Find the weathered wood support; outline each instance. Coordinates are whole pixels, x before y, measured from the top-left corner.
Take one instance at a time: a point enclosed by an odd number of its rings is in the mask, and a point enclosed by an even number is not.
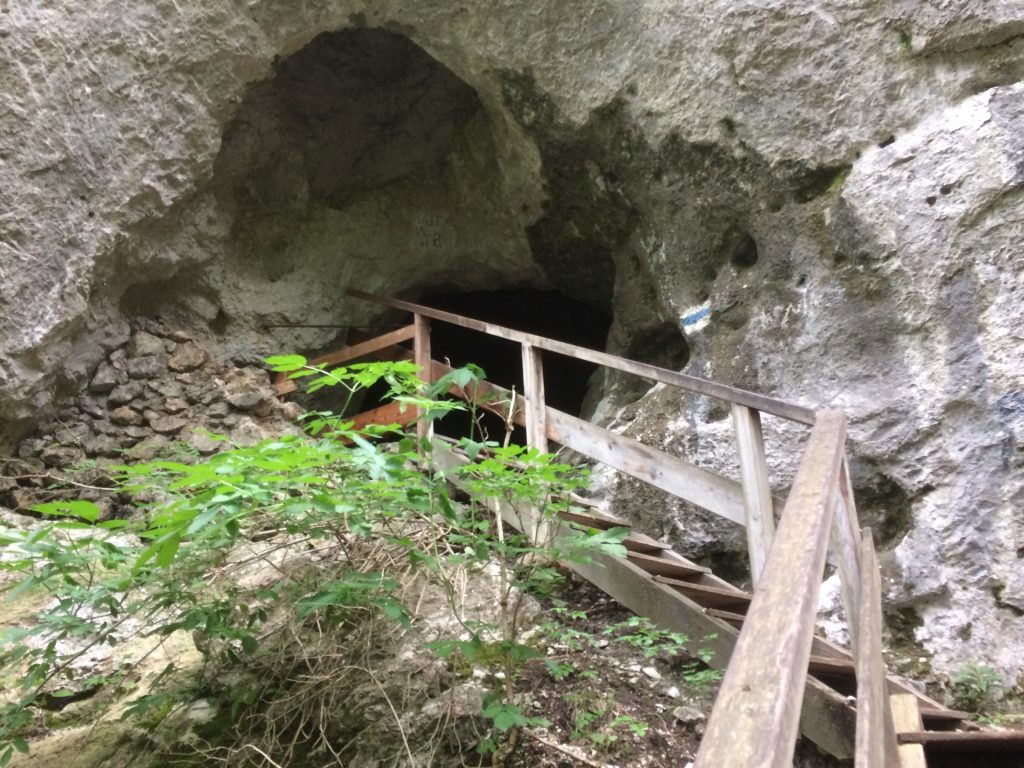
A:
[[[886,671],[882,653],[882,622],[880,577],[870,529],[864,528],[861,538],[860,577],[858,615],[858,633],[855,656],[857,685],[857,720],[855,742],[855,768],[899,768],[900,762],[887,689]]]
[[[851,645],[855,651],[859,636],[858,625],[861,605],[860,592],[861,579],[860,544],[860,531],[849,478],[848,462],[844,454],[841,470],[841,475],[835,491],[836,514],[833,519],[832,538],[832,549],[837,563],[841,586],[841,594],[848,625]]]
[[[909,693],[891,694],[890,700],[893,722],[896,733],[916,733],[923,731],[923,723],[918,704],[917,697]],[[927,768],[926,760],[923,746],[919,743],[902,743],[898,745],[899,764],[900,768]]]
[[[738,450],[746,529],[752,581],[757,586],[775,534],[774,502],[772,497],[760,416],[759,412],[746,406],[733,403],[732,415]]]
[[[542,350],[529,344],[521,344],[523,370],[524,394],[526,398],[525,419],[528,445],[544,453],[548,453],[548,444],[546,430],[546,422],[545,387],[543,371]]]
[[[606,353],[473,319],[411,302],[381,296],[349,288],[346,295],[374,303],[405,311],[509,340],[532,345],[542,349],[678,387],[684,390],[746,405],[757,410],[808,425],[815,424],[815,410],[803,406],[775,398],[743,390],[652,365],[622,358]]]
[[[742,489],[739,483],[621,435],[616,434],[585,421],[548,407],[547,412],[547,434],[552,441],[571,448],[676,496],[742,525],[745,520]]]
[[[429,383],[433,374],[429,319],[420,314],[415,314],[413,326],[414,330],[414,361],[420,370],[420,376]],[[432,425],[422,418],[423,414],[419,409],[417,425],[417,436],[419,440],[428,439],[432,434]]]

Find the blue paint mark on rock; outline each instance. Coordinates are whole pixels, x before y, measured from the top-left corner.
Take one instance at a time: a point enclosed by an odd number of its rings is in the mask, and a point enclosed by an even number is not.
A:
[[[703,329],[709,324],[711,311],[709,301],[703,304],[688,308],[682,315],[680,319],[683,331],[688,335],[695,333]]]

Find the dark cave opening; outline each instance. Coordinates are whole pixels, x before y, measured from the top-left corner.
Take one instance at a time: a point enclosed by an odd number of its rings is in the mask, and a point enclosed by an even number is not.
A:
[[[611,322],[611,314],[552,290],[511,288],[485,291],[441,291],[424,293],[418,300],[424,305],[527,332],[594,349],[604,349]],[[433,357],[457,367],[471,363],[482,367],[489,381],[508,389],[514,387],[518,393],[523,391],[520,344],[435,320],[431,325],[431,348]],[[549,406],[574,415],[580,415],[591,378],[598,366],[547,351],[543,356],[546,401]],[[467,416],[451,415],[437,428],[441,434],[456,437],[466,434],[470,425]],[[504,426],[498,417],[485,413],[481,425],[489,439],[501,441],[504,437]],[[525,443],[525,433],[518,427],[512,437],[513,442]]]

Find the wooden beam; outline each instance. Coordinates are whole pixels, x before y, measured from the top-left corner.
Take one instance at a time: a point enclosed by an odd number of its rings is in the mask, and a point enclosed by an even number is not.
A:
[[[547,408],[547,434],[551,440],[591,457],[625,473],[741,525],[745,522],[742,488],[739,483],[650,447],[630,438],[616,434],[552,408]]]
[[[631,552],[627,554],[627,558],[647,572],[653,575],[664,576],[680,579],[710,573],[709,568],[692,563],[657,554],[645,554],[637,552]]]
[[[779,525],[776,538],[749,610],[705,732],[696,761],[697,768],[791,768],[817,614],[818,593],[825,560],[832,513],[832,491],[837,483],[845,438],[845,416],[834,410],[819,413]]]
[[[900,733],[898,738],[902,745],[924,745],[942,749],[943,752],[1015,752],[1024,753],[1024,732],[1013,730],[1009,731],[976,731],[972,732],[958,731],[924,731]],[[970,765],[978,765],[977,761]]]
[[[893,721],[898,741],[905,732],[918,732],[923,731],[923,724],[916,697],[912,694],[906,693],[890,695],[890,701]],[[900,743],[898,749],[900,768],[927,768],[923,746],[916,743]]]
[[[882,622],[880,577],[870,529],[866,528],[861,533],[860,579],[858,617],[858,637],[856,645],[857,719],[855,746],[855,768],[899,768],[900,762],[887,690],[886,669],[882,655]]]
[[[528,446],[536,448],[543,453],[549,452],[545,424],[545,387],[543,371],[542,352],[539,348],[528,344],[522,344],[522,358],[525,404],[525,417]]]
[[[745,405],[760,411],[808,425],[815,424],[815,410],[775,398],[742,390],[644,363],[629,360],[602,352],[512,329],[413,303],[350,289],[346,293],[356,298],[418,314],[461,327],[522,343],[577,359],[583,360],[678,387],[687,391]]]
[[[419,376],[428,383],[432,380],[433,370],[432,364],[429,319],[417,313],[414,317],[413,329],[414,351],[414,361],[420,370]],[[423,414],[422,409],[418,409],[417,438],[421,440],[428,438],[432,433],[432,425],[422,418]]]
[[[860,567],[861,535],[849,479],[848,462],[844,454],[842,463],[840,479],[836,489],[836,510],[833,518],[832,539],[832,548],[837,564],[840,578],[841,594],[848,625],[851,645],[855,656],[860,635],[858,631],[861,579]]]
[[[310,365],[325,367],[338,364],[356,359],[413,338],[414,334],[414,326],[409,325],[357,344],[347,346],[308,361]],[[287,378],[287,373],[284,378],[279,377],[275,382],[275,388],[279,396],[298,390],[297,380]]]
[[[743,405],[732,403],[732,416],[737,442],[745,516],[746,531],[752,581],[757,585],[775,534],[774,504],[771,492],[761,421],[759,412]]]

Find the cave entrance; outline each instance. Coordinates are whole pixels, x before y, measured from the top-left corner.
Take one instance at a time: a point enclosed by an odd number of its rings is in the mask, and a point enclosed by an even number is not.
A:
[[[419,300],[424,305],[492,323],[594,349],[604,349],[612,318],[608,313],[556,291],[527,288],[511,288],[494,290],[461,292],[441,291],[424,293]],[[488,380],[505,388],[515,387],[520,394],[523,390],[520,344],[442,322],[433,322],[431,326],[431,351],[434,359],[447,362],[456,367],[471,363],[480,366],[485,372]],[[594,364],[553,353],[544,353],[545,400],[549,406],[579,416],[584,408],[590,380],[597,368]],[[469,419],[455,414],[444,418],[437,428],[439,433],[458,438],[468,433]],[[489,439],[501,441],[504,437],[505,427],[496,416],[485,413],[481,425]],[[517,426],[512,441],[525,445],[525,432]]]

